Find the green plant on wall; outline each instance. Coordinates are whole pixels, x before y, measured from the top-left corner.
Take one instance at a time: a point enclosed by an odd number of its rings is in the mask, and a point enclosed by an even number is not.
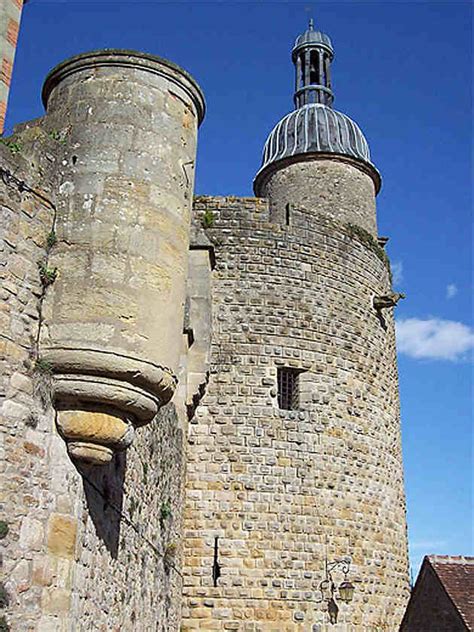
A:
[[[40,279],[44,287],[51,285],[56,279],[58,274],[58,271],[56,267],[49,267],[46,262],[40,262],[38,263]]]
[[[172,511],[171,506],[169,502],[163,502],[160,509],[160,518],[161,522],[163,522],[172,516]]]
[[[46,374],[52,374],[52,364],[48,361],[40,357],[39,356],[36,360],[34,370],[39,373]]]
[[[56,141],[62,143],[66,143],[66,138],[65,140],[64,135],[61,131],[54,129],[50,131],[49,130],[48,136],[52,139]]]
[[[215,216],[213,212],[209,209],[207,209],[202,216],[201,221],[203,228],[210,228],[214,225],[215,221]]]
[[[163,562],[165,567],[165,571],[168,572],[172,566],[176,557],[177,549],[177,544],[174,542],[169,542],[165,548],[163,556]]]
[[[4,582],[0,583],[0,608],[6,608],[9,604],[9,596],[3,583]]]
[[[2,520],[0,520],[0,540],[5,538],[7,535],[9,531],[9,528],[8,523]]]
[[[57,238],[56,234],[54,230],[53,230],[48,234],[46,242],[46,247],[48,251],[57,243]]]
[[[379,244],[377,240],[370,233],[359,226],[351,223],[347,223],[346,226],[348,233],[352,238],[357,237],[359,241],[374,253],[382,262],[386,267],[389,273],[391,283],[392,281],[392,276],[389,259],[385,251]]]
[[[8,632],[10,631],[10,627],[4,615],[1,615],[0,618],[0,632]]]
[[[6,146],[13,154],[19,153],[22,149],[22,147],[20,143],[13,141],[1,138],[0,137],[0,142]]]

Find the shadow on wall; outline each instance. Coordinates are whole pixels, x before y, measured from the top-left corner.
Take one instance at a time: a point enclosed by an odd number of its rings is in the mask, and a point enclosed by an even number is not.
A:
[[[126,452],[118,452],[110,463],[100,467],[77,464],[77,468],[83,479],[84,491],[89,514],[94,524],[97,536],[102,540],[113,558],[117,559],[119,544],[121,519],[123,503],[124,482],[126,469]]]

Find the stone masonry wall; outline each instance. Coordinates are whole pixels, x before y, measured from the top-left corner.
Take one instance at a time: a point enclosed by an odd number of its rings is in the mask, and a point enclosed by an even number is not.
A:
[[[302,631],[392,631],[398,628],[408,596],[408,568],[395,339],[392,309],[378,315],[372,306],[373,295],[385,293],[391,285],[383,252],[365,231],[304,209],[293,209],[290,226],[269,222],[269,209],[264,199],[200,198],[195,200],[195,212],[209,227],[206,232],[216,248],[216,264],[212,284],[213,333],[210,381],[205,394],[190,424],[185,517],[185,561],[183,630]],[[338,623],[332,626],[320,590],[326,561],[346,556],[353,558],[348,578],[356,585],[353,602],[347,606],[338,599]],[[294,412],[277,408],[277,367],[292,367],[300,370],[300,407]],[[213,578],[218,563],[220,574],[215,588]],[[344,576],[335,572],[334,579],[338,585]]]
[[[2,552],[2,600],[9,602],[1,613],[3,625],[14,631],[59,632],[69,630],[174,631],[179,629],[181,584],[180,573],[181,546],[180,542],[184,471],[184,405],[167,404],[149,425],[137,430],[135,444],[125,453],[118,453],[107,467],[76,466],[68,457],[63,439],[59,436],[50,399],[50,371],[37,352],[44,296],[53,288],[42,283],[42,267],[50,265],[50,254],[57,246],[53,238],[56,211],[54,177],[57,158],[65,149],[59,137],[43,128],[41,119],[24,125],[0,146],[0,281],[0,401],[1,457],[0,532]]]
[[[293,206],[314,209],[337,220],[354,223],[376,236],[377,232],[375,206],[374,184],[372,178],[348,161],[324,158],[296,162],[277,168],[268,176],[263,188],[263,195],[271,200],[270,208],[272,221],[284,223],[286,205],[290,201]]]

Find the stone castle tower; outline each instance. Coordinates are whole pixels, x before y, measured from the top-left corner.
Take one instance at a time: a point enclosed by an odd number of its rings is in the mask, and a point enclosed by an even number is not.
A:
[[[42,89],[46,116],[20,125],[0,144],[1,244],[0,413],[4,443],[1,537],[3,549],[3,625],[13,630],[152,630],[333,631],[397,630],[408,596],[408,569],[393,308],[400,297],[392,292],[384,238],[377,236],[375,198],[381,183],[362,132],[350,118],[334,110],[330,71],[334,53],[330,39],[311,25],[296,41],[291,55],[296,69],[295,109],[276,125],[265,144],[262,165],[254,181],[255,198],[192,196],[197,130],[205,112],[204,96],[193,78],[175,64],[151,55],[123,50],[102,50],[75,56],[51,70]]]

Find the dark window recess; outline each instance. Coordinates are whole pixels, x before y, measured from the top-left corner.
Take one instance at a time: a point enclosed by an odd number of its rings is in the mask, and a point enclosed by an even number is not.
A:
[[[300,372],[298,369],[286,368],[278,368],[277,376],[278,384],[278,400],[279,408],[285,410],[298,410],[299,406],[299,376]]]
[[[221,568],[218,559],[219,555],[218,542],[218,536],[216,536],[214,542],[214,555],[212,571],[212,575],[214,587],[217,587],[218,583],[218,579],[220,578],[221,574]]]

